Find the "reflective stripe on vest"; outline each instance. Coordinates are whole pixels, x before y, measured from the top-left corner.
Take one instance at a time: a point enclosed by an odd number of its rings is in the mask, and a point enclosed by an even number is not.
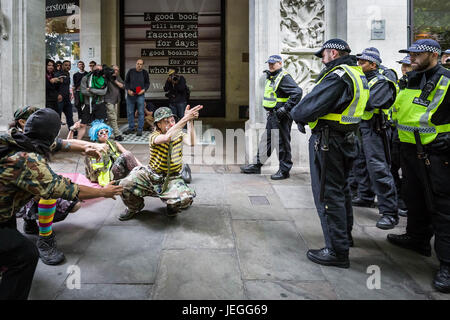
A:
[[[381,80],[385,80],[389,82],[396,90],[394,101],[395,103],[395,99],[398,93],[397,87],[395,83],[380,72],[377,76],[370,81],[369,82],[369,89],[373,89],[372,88],[377,82]],[[362,115],[362,120],[368,120],[372,119],[373,115],[376,114],[380,114],[380,110],[379,108],[375,108],[374,110],[368,111],[365,110],[363,116]],[[383,108],[382,111],[387,115],[389,120],[391,118],[391,114],[390,109],[393,106],[389,106],[389,108]]]
[[[309,123],[310,128],[313,129],[317,124],[319,119],[335,121],[343,125],[360,123],[366,104],[369,98],[369,89],[367,81],[361,67],[357,66],[339,65],[328,72],[318,81],[316,85],[319,85],[322,80],[329,74],[338,69],[344,70],[349,76],[352,79],[354,96],[353,99],[347,108],[340,114],[331,113],[321,117],[314,122]]]
[[[263,106],[266,108],[274,108],[278,102],[286,102],[290,99],[288,98],[278,98],[276,94],[276,91],[281,81],[288,73],[287,71],[281,71],[274,80],[268,79],[266,81],[264,96],[263,101]]]
[[[415,144],[414,131],[419,131],[422,143],[425,145],[433,142],[439,133],[443,133],[450,132],[450,124],[436,125],[431,122],[431,119],[442,103],[450,87],[450,79],[442,75],[439,81],[435,88],[430,94],[426,101],[421,101],[419,98],[422,92],[420,89],[405,89],[401,91],[395,103],[394,112],[394,118],[397,122],[397,126],[400,140],[402,142]]]

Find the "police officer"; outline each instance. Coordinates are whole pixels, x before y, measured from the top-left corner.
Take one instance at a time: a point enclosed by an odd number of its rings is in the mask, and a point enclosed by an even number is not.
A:
[[[321,221],[326,247],[319,250],[308,250],[307,257],[312,261],[322,265],[348,268],[350,264],[348,256],[349,252],[349,247],[353,245],[351,234],[353,219],[350,190],[347,182],[352,163],[357,155],[357,145],[355,133],[359,126],[364,109],[369,98],[368,84],[362,69],[356,65],[356,57],[348,55],[351,51],[347,43],[340,39],[332,39],[324,43],[323,47],[315,55],[321,58],[326,67],[320,74],[316,85],[313,89],[291,112],[293,120],[299,123],[309,123],[312,133],[309,144],[311,179],[315,204]]]
[[[417,41],[408,49],[399,51],[409,53],[411,57],[411,64],[414,71],[408,73],[408,87],[400,92],[396,102],[393,116],[396,120],[401,144],[401,152],[402,170],[405,174],[405,182],[403,186],[403,198],[408,208],[408,215],[406,233],[401,235],[390,234],[386,237],[392,244],[415,251],[424,256],[431,256],[430,238],[435,234],[435,251],[440,263],[440,268],[435,277],[433,283],[436,289],[443,292],[450,293],[450,189],[448,185],[450,180],[450,71],[437,64],[441,50],[440,46],[436,41],[429,39],[422,39]]]
[[[447,49],[442,53],[441,62],[442,65],[448,68],[450,67],[450,49]]]
[[[377,195],[379,211],[382,216],[377,223],[376,226],[381,229],[386,230],[394,228],[398,223],[398,211],[396,189],[394,180],[390,170],[391,159],[390,154],[391,131],[387,114],[390,108],[395,101],[396,97],[396,84],[378,71],[382,61],[380,57],[379,52],[376,48],[371,47],[366,49],[361,54],[357,54],[358,64],[362,69],[369,83],[370,97],[365,109],[360,126],[360,130],[362,142],[360,151],[365,161],[369,180],[366,176],[357,177],[360,186],[366,184],[362,189],[366,190],[370,189],[370,183],[376,195]],[[358,205],[358,202],[365,201],[365,199],[359,198],[353,199],[353,204]],[[356,175],[362,172],[359,170],[355,170]],[[363,197],[368,195],[360,195]]]
[[[407,209],[406,205],[401,196],[401,189],[404,172],[402,172],[402,176],[399,174],[401,166],[400,161],[400,142],[397,128],[394,124],[392,127],[391,152],[391,172],[393,176],[395,182],[397,193],[398,214],[400,216],[407,217]],[[399,90],[402,90],[406,88],[408,79],[407,73],[412,71],[411,63],[409,54],[402,59],[396,62],[401,63],[402,77],[399,79],[398,84]]]
[[[263,102],[263,106],[267,112],[267,120],[266,129],[263,135],[263,138],[259,146],[255,164],[246,165],[241,167],[241,172],[248,174],[253,174],[260,173],[262,165],[271,155],[273,148],[279,149],[278,158],[279,156],[279,168],[278,172],[271,176],[271,180],[280,180],[289,178],[289,173],[292,167],[291,144],[291,134],[292,120],[289,114],[291,110],[302,98],[302,90],[288,73],[282,67],[282,58],[278,55],[273,55],[265,62],[269,64],[269,70],[266,70],[267,77]],[[271,138],[272,130],[279,130],[279,144],[274,146],[272,144]]]

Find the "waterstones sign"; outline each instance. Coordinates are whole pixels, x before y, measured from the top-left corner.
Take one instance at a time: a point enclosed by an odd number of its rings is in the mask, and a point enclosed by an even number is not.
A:
[[[79,0],[46,0],[46,18],[52,18],[65,16],[69,16],[75,13],[77,7],[79,7]]]

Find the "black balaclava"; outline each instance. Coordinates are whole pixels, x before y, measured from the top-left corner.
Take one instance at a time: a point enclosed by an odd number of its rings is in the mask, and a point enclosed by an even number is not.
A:
[[[53,109],[45,108],[37,111],[29,117],[25,125],[23,133],[15,131],[11,134],[18,146],[18,149],[28,152],[34,152],[44,156],[44,157],[48,159],[50,154],[50,148],[58,135],[61,127],[61,121],[59,115]]]

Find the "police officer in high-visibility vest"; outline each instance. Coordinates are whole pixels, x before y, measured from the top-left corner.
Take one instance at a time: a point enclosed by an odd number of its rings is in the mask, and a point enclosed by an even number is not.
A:
[[[440,263],[440,269],[435,276],[433,283],[436,289],[443,292],[450,293],[450,143],[450,71],[438,64],[438,59],[441,52],[440,46],[436,41],[429,39],[422,39],[417,41],[408,49],[399,51],[410,53],[411,64],[414,71],[408,73],[408,83],[407,88],[401,91],[394,106],[393,118],[396,122],[401,143],[401,166],[404,173],[403,198],[408,208],[406,235],[389,234],[387,238],[392,244],[415,251],[424,256],[431,256],[430,240],[434,234],[436,255]]]
[[[361,140],[361,155],[367,169],[363,171],[359,170],[355,170],[356,180],[359,181],[358,192],[358,197],[352,201],[352,205],[359,205],[359,202],[373,202],[376,193],[378,201],[378,208],[381,216],[376,225],[379,229],[388,230],[394,228],[399,222],[396,189],[394,179],[390,171],[391,157],[390,146],[391,148],[391,130],[388,115],[390,107],[394,104],[397,93],[396,84],[378,71],[382,60],[376,48],[371,47],[366,49],[360,54],[356,56],[358,60],[358,64],[362,69],[369,83],[370,93],[370,97],[365,109],[360,126]],[[374,194],[364,194],[362,191],[373,190]]]
[[[280,180],[289,178],[289,173],[292,167],[291,144],[291,129],[293,121],[290,116],[290,110],[302,99],[302,90],[288,73],[282,67],[282,58],[278,55],[271,55],[267,62],[270,70],[266,71],[267,77],[263,102],[263,106],[267,113],[267,119],[266,130],[263,134],[255,161],[251,164],[247,165],[241,167],[241,172],[248,174],[257,174],[261,172],[261,168],[263,164],[271,155],[273,148],[278,149],[279,167],[279,171],[271,176],[271,180]],[[278,130],[279,141],[271,141],[273,130]]]
[[[298,123],[308,123],[313,132],[309,142],[311,181],[314,199],[321,223],[325,240],[325,247],[319,250],[308,250],[307,257],[312,261],[322,265],[348,268],[350,264],[349,259],[349,248],[354,245],[351,234],[353,223],[353,216],[350,189],[347,181],[353,162],[357,155],[357,139],[355,133],[358,129],[369,95],[368,82],[361,68],[357,66],[355,57],[348,55],[351,51],[347,43],[340,39],[333,39],[324,43],[323,47],[315,55],[321,58],[326,67],[319,75],[316,85],[312,90],[291,112],[294,121]]]

